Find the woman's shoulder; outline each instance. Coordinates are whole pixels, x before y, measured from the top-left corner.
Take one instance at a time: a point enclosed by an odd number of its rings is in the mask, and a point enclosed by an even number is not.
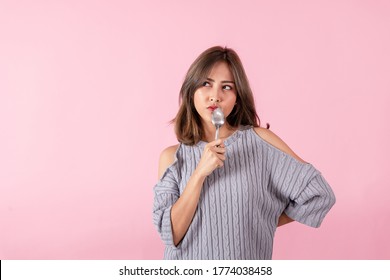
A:
[[[168,147],[163,150],[160,155],[159,164],[158,177],[161,178],[164,173],[169,166],[172,165],[175,160],[175,156],[176,152],[180,145],[181,144],[177,144]]]
[[[271,145],[276,148],[302,162],[305,163],[305,161],[298,156],[282,139],[269,129],[261,127],[254,127],[254,130],[258,136]]]

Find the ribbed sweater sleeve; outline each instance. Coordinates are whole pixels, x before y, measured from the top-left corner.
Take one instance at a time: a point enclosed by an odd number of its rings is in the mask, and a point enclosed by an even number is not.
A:
[[[285,213],[291,218],[299,222],[307,225],[313,227],[319,227],[323,220],[326,215],[335,203],[335,196],[333,192],[321,174],[317,174],[308,182],[299,195],[295,197],[291,197],[291,201],[285,210]]]
[[[176,167],[177,161],[175,161],[165,172],[154,188],[155,195],[153,209],[153,221],[164,243],[168,246],[174,246],[172,230],[171,221],[171,211],[172,205],[176,202],[179,197],[179,193],[178,184],[175,178]]]
[[[312,164],[299,161],[290,155],[274,147],[263,140],[268,147],[267,155],[271,181],[274,188],[290,201],[284,211],[291,219],[312,227],[319,227],[326,215],[335,203],[335,195],[327,182],[316,168]]]

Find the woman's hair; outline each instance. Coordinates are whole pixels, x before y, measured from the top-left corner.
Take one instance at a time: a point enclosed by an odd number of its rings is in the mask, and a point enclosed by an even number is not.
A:
[[[193,145],[203,139],[204,135],[201,118],[195,108],[194,101],[194,94],[196,90],[202,86],[216,62],[225,61],[233,74],[236,90],[236,104],[232,111],[226,119],[227,123],[232,127],[236,128],[240,125],[250,125],[256,127],[260,126],[260,120],[256,112],[253,95],[244,69],[240,59],[236,52],[233,49],[216,46],[208,49],[201,54],[191,65],[186,75],[180,91],[179,99],[180,103],[179,111],[173,121],[175,127],[175,131],[178,141],[184,144]]]

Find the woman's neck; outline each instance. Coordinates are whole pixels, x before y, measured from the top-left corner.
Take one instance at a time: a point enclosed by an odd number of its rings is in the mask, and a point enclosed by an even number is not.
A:
[[[216,128],[215,126],[211,124],[212,125],[204,125],[204,139],[201,140],[208,142],[211,142],[215,140]],[[232,127],[227,123],[225,123],[219,130],[219,138],[223,140],[224,140],[234,133],[237,129],[238,128]]]

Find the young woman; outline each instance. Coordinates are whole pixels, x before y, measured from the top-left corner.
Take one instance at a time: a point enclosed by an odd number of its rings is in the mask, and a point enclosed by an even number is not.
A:
[[[159,180],[154,189],[155,194],[153,214],[153,220],[166,246],[164,259],[271,259],[272,255],[274,234],[277,227],[294,220],[313,227],[319,227],[323,219],[335,202],[335,196],[326,181],[312,165],[303,161],[277,136],[268,129],[260,127],[260,122],[255,109],[253,94],[240,59],[234,50],[220,47],[212,47],[201,54],[189,68],[180,92],[181,105],[174,121],[176,134],[179,144],[167,148],[161,153],[159,165]],[[220,139],[214,140],[216,130],[211,120],[212,111],[220,107],[226,118],[225,124],[220,128]]]

